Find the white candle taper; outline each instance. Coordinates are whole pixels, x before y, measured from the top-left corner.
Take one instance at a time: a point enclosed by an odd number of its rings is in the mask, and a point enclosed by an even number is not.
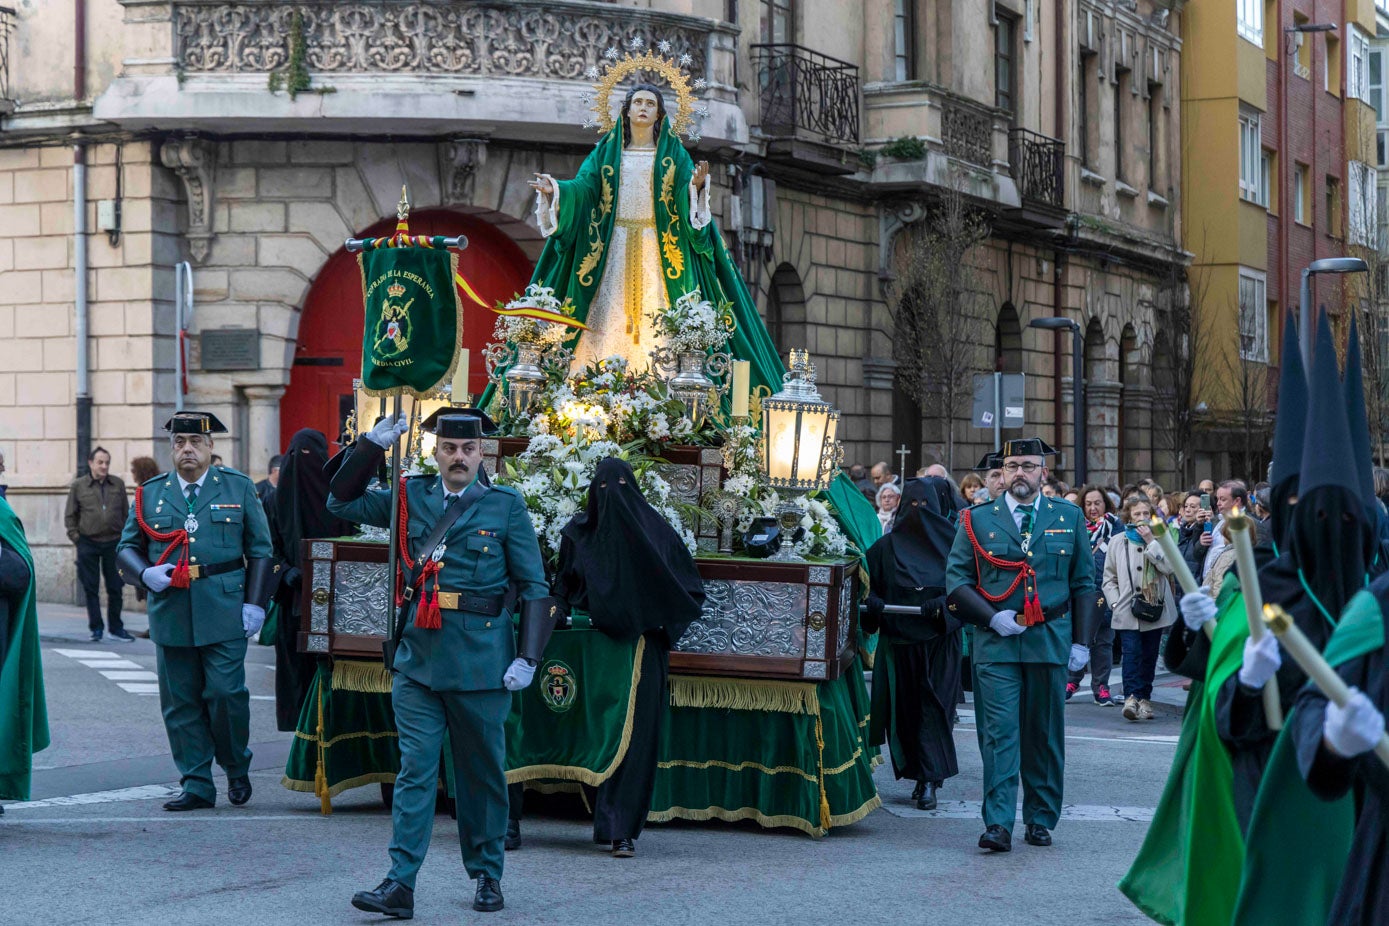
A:
[[[1192,574],[1166,524],[1161,518],[1154,516],[1150,522],[1150,528],[1161,548],[1183,592],[1188,593],[1200,591],[1200,587]],[[1202,625],[1208,638],[1214,637],[1214,621],[1209,621]]]
[[[736,360],[732,362],[731,405],[732,416],[736,418],[744,418],[749,416],[750,361],[742,360]]]
[[[1240,507],[1235,506],[1226,519],[1230,529],[1238,566],[1241,591],[1243,595],[1251,638],[1256,642],[1264,637],[1265,630],[1262,618],[1262,601],[1252,543],[1249,532],[1250,522],[1246,514]],[[1276,679],[1270,679],[1263,687],[1263,702],[1267,724],[1271,730],[1280,730],[1283,725],[1283,716]]]
[[[1351,696],[1350,689],[1335,670],[1323,657],[1294,623],[1290,615],[1280,605],[1268,604],[1263,607],[1263,621],[1272,632],[1278,636],[1283,648],[1297,663],[1328,699],[1339,707],[1344,708]],[[1373,751],[1385,766],[1389,768],[1389,734],[1382,734]]]
[[[451,398],[453,404],[458,405],[468,404],[469,398],[468,383],[470,355],[468,349],[464,347],[461,351],[452,381]]]

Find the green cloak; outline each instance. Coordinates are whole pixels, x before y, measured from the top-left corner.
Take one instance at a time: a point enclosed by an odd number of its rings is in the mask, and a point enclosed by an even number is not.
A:
[[[1237,577],[1229,574],[1224,583],[1205,684],[1193,684],[1173,765],[1145,840],[1132,866],[1118,887],[1147,916],[1168,926],[1229,923],[1245,852],[1233,801],[1233,769],[1216,727],[1215,706],[1220,686],[1240,667],[1248,625]]]
[[[43,684],[36,605],[36,581],[32,578],[12,613],[9,642],[4,662],[0,667],[0,799],[29,800],[32,754],[42,750],[50,743]],[[18,553],[25,561],[33,575],[34,563],[20,520],[7,501],[0,496],[0,543]]]
[[[1306,926],[1325,924],[1348,861],[1355,825],[1354,798],[1350,793],[1331,803],[1320,799],[1307,788],[1299,769],[1291,730],[1293,717],[1291,713],[1279,736],[1262,779],[1252,815],[1242,882],[1233,921],[1236,925],[1275,923]],[[1353,598],[1342,615],[1322,655],[1335,667],[1384,646],[1385,635],[1381,607],[1373,594],[1363,590]]]
[[[699,230],[690,225],[688,189],[695,165],[665,119],[659,127],[653,184],[654,214],[666,291],[670,304],[696,288],[713,304],[731,303],[736,326],[729,349],[733,357],[751,362],[751,385],[754,390],[764,386],[773,393],[780,390],[785,369],[752,298],[713,221]],[[574,179],[556,181],[561,191],[557,230],[547,239],[530,282],[553,288],[556,298],[574,302],[576,319],[585,321],[603,274],[616,213],[621,167],[622,131],[620,123],[604,135],[580,167]],[[863,552],[881,535],[881,526],[872,505],[843,473],[834,480],[825,495],[847,535]]]

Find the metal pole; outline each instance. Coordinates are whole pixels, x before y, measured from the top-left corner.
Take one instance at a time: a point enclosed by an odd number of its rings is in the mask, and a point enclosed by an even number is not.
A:
[[[994,441],[994,453],[1001,451],[1001,420],[1002,416],[1001,399],[1001,383],[1002,373],[996,371],[993,375],[993,399],[994,419],[993,423]]]
[[[388,556],[388,587],[391,591],[388,597],[388,612],[391,622],[388,626],[393,628],[395,619],[394,594],[396,586],[397,563],[399,538],[399,492],[401,461],[400,442],[398,438],[392,445],[390,467],[390,513]],[[402,412],[402,398],[398,393],[394,398],[393,420],[398,420]]]
[[[184,384],[187,372],[186,365],[187,360],[184,350],[184,333],[190,320],[193,304],[193,277],[191,265],[187,260],[176,263],[175,297],[176,323],[175,327],[176,369],[176,396],[175,411],[183,411],[185,403]]]
[[[1086,432],[1083,378],[1083,356],[1084,344],[1080,324],[1072,322],[1073,342],[1073,402],[1075,450],[1076,455],[1075,470],[1076,488],[1085,484],[1087,479]]]
[[[458,236],[456,237],[445,237],[440,244],[443,248],[456,249],[465,249],[468,245],[468,240],[466,236]],[[350,252],[357,252],[362,250],[375,239],[345,239],[345,248]]]
[[[1312,274],[1310,268],[1303,268],[1301,275],[1299,312],[1299,327],[1298,334],[1304,370],[1310,374],[1312,357],[1312,333],[1313,327],[1312,318],[1310,282]]]
[[[79,142],[73,146],[74,226],[74,316],[76,383],[76,416],[75,431],[78,474],[84,471],[91,445],[91,411],[89,343],[88,267],[86,163],[85,143]]]

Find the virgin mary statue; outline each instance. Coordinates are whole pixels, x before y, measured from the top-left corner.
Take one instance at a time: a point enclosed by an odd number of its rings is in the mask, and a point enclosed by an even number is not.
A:
[[[650,315],[696,289],[713,304],[731,303],[736,325],[728,350],[736,358],[750,361],[752,387],[766,386],[773,393],[781,388],[785,368],[711,216],[709,206],[709,167],[707,162],[694,163],[669,124],[662,92],[651,84],[638,84],[627,92],[619,117],[590,153],[572,180],[557,180],[544,173],[529,182],[536,191],[536,218],[546,242],[530,282],[553,288],[556,298],[573,301],[575,317],[590,329],[576,334],[574,369],[617,354],[638,370],[650,366],[650,352],[659,346]],[[847,479],[836,479],[828,492],[850,537],[864,550],[881,532],[872,509]]]

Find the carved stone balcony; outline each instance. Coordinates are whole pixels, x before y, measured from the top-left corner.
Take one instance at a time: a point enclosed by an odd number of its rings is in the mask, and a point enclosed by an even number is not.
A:
[[[709,84],[699,95],[710,111],[702,133],[713,141],[746,141],[746,122],[738,108],[734,77],[737,29],[713,20],[587,0],[215,0],[119,0],[126,9],[127,46],[140,52],[125,61],[122,75],[97,103],[97,116],[128,126],[235,132],[239,123],[265,130],[372,133],[472,133],[523,140],[570,141],[592,138],[581,126],[588,112],[583,96],[594,80],[587,76],[610,48],[625,52],[635,37],[651,46],[668,42],[671,56],[687,56],[686,72]]]
[[[857,66],[793,44],[762,44],[750,46],[759,89],[759,130],[766,140],[768,158],[794,163],[815,173],[848,174],[858,169],[857,159],[850,150],[858,144],[860,132],[860,87]]]
[[[993,140],[994,128],[992,115],[984,107],[961,98],[947,98],[942,102],[941,123],[941,139],[946,154],[979,167],[991,168],[993,164]]]

